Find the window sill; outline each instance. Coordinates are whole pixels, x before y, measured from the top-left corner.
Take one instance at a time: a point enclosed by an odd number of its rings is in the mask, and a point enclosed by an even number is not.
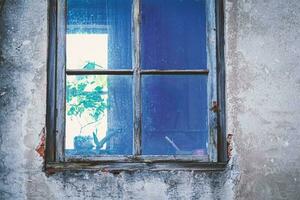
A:
[[[105,172],[118,173],[124,171],[139,171],[143,170],[154,171],[222,171],[226,169],[227,163],[222,162],[214,163],[210,162],[192,161],[174,161],[168,160],[170,161],[163,161],[141,162],[137,161],[133,162],[128,162],[106,161],[84,161],[70,162],[51,163],[47,163],[45,167],[47,174],[52,174],[57,172],[70,171],[101,171]]]

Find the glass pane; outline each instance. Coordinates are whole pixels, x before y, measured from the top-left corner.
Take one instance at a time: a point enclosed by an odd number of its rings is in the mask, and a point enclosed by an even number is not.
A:
[[[207,105],[207,77],[202,75],[148,75],[142,77],[142,151],[144,155],[183,155],[203,155],[207,154],[208,122],[207,116],[208,112]]]
[[[67,67],[69,69],[128,69],[132,68],[131,43],[131,14],[132,0],[67,0],[67,26],[66,45]]]
[[[66,142],[65,146],[67,155],[128,155],[132,154],[133,127],[132,112],[132,77],[125,75],[82,75],[78,76],[67,76],[66,93]]]
[[[202,69],[206,68],[206,28],[205,5],[205,0],[142,0],[142,34],[141,38],[142,46],[142,69]]]

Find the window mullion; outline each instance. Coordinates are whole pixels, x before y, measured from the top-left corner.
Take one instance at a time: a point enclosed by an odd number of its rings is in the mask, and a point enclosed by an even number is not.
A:
[[[65,56],[66,38],[65,39],[66,32],[65,28],[66,16],[65,14],[66,10],[66,1],[57,1],[57,36],[56,34],[57,40],[57,59],[56,66],[57,64],[56,73],[56,80],[57,78],[56,85],[56,128],[55,132],[56,142],[56,158],[55,160],[59,162],[64,160],[64,155],[65,133],[65,75],[65,66],[66,60]]]
[[[56,99],[56,48],[57,50],[56,43],[56,39],[57,23],[56,25],[57,18],[56,7],[57,9],[56,1],[49,1],[49,15],[48,17],[50,22],[49,25],[49,36],[48,40],[49,44],[48,51],[48,57],[47,64],[48,68],[47,75],[47,110],[46,123],[47,129],[46,152],[46,162],[54,162],[56,157],[55,140],[56,140],[55,135],[55,129],[56,117],[55,115],[56,109],[55,110]]]
[[[141,18],[140,11],[140,0],[134,0],[133,3],[133,31],[134,57],[134,74],[133,72],[134,80],[134,88],[133,92],[134,102],[134,143],[133,141],[134,149],[134,156],[141,155],[141,74],[140,72],[141,68],[140,63],[141,65],[140,56],[140,25],[141,27],[140,20],[141,22],[140,16]]]
[[[151,70],[140,70],[141,74],[149,74],[154,75],[156,74],[161,75],[165,74],[174,75],[196,75],[198,74],[203,75],[207,75],[209,74],[209,70],[207,69],[203,69],[187,70],[169,70],[161,70],[153,69],[155,70],[149,69]]]
[[[114,69],[92,70],[74,69],[73,69],[67,69],[66,72],[67,75],[131,75],[133,74],[133,70]]]

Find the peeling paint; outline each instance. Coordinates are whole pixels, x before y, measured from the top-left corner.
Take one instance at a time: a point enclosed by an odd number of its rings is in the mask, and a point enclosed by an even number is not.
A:
[[[228,135],[227,133],[227,154],[229,161],[232,157],[233,147],[233,135],[229,133]]]

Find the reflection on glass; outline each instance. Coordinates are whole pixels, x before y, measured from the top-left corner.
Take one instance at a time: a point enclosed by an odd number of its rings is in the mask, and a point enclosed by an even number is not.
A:
[[[203,155],[207,154],[206,150],[208,134],[207,107],[207,77],[202,75],[148,75],[142,77],[142,151],[144,155],[180,155],[184,154],[195,155]]]
[[[141,36],[142,52],[142,68],[147,69],[202,69],[206,68],[206,33],[205,0],[141,0],[142,24]]]
[[[66,93],[66,141],[65,146],[67,155],[132,155],[132,77],[123,75],[119,76],[95,75],[82,75],[80,76],[67,76]]]
[[[132,67],[131,44],[131,10],[132,4],[131,0],[67,0],[67,30],[66,41],[67,69],[128,69]]]

